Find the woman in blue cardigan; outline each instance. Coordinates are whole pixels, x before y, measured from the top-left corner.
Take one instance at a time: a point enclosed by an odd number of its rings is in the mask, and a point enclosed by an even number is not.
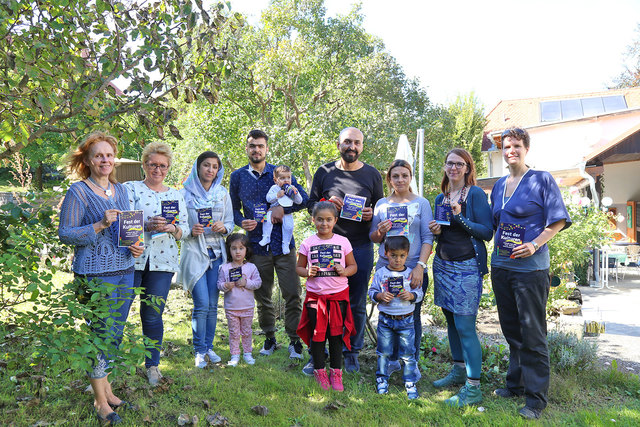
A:
[[[484,241],[490,241],[493,233],[491,212],[485,192],[475,185],[475,167],[472,157],[466,150],[457,148],[450,151],[445,158],[444,174],[441,185],[442,193],[435,198],[436,220],[429,222],[430,231],[436,236],[437,243],[433,264],[434,288],[434,303],[441,307],[447,321],[449,342],[454,364],[451,371],[445,378],[436,381],[432,384],[438,388],[459,384],[463,385],[457,394],[445,401],[448,405],[460,407],[478,403],[482,400],[480,385],[482,354],[481,346],[476,331],[476,317],[482,292],[483,276],[488,273],[487,264],[487,254]],[[448,225],[442,221],[446,215],[449,221]]]

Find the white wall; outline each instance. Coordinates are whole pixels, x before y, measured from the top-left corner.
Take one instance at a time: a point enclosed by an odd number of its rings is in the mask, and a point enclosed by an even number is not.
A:
[[[574,121],[529,129],[531,141],[530,148],[526,158],[526,163],[535,169],[553,171],[577,168],[586,156],[598,148],[616,139],[626,131],[635,126],[640,120],[640,112],[635,111],[622,115],[614,115],[599,117],[587,120]],[[488,160],[493,168],[491,176],[496,177],[503,176],[506,172],[503,166],[496,167],[495,152],[489,152]]]

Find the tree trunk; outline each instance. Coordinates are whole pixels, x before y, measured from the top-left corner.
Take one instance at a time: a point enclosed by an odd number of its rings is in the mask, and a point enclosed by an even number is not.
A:
[[[308,161],[309,160],[305,157],[302,158],[302,163],[306,181],[307,183],[307,192],[310,192],[313,176],[311,173]]]
[[[35,171],[35,188],[38,190],[42,191],[43,189],[43,163],[42,161],[38,161],[38,165]]]

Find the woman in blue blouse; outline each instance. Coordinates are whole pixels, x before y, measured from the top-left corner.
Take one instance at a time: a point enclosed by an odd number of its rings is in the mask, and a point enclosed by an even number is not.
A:
[[[546,306],[549,289],[549,274],[550,260],[547,242],[560,231],[570,226],[571,222],[558,187],[553,177],[548,172],[531,170],[524,161],[530,145],[530,139],[526,129],[512,128],[502,133],[502,153],[510,173],[496,182],[491,193],[493,224],[495,230],[494,247],[491,263],[492,269],[491,276],[501,327],[510,349],[510,358],[505,387],[494,391],[495,395],[507,398],[524,395],[527,405],[518,411],[521,416],[528,419],[538,419],[547,403],[550,370],[546,331]]]
[[[88,136],[70,156],[69,165],[70,172],[77,174],[82,180],[71,185],[65,196],[60,213],[59,238],[63,243],[74,245],[73,271],[77,277],[104,284],[110,289],[108,297],[111,304],[110,317],[91,323],[92,330],[99,336],[103,337],[116,347],[120,344],[124,327],[134,295],[132,290],[134,273],[134,257],[142,255],[143,247],[118,248],[117,243],[118,234],[117,225],[118,214],[130,208],[126,187],[116,182],[114,168],[117,145],[116,139],[102,132],[94,132]],[[122,419],[112,410],[126,403],[113,394],[108,378],[110,355],[99,353],[89,376],[94,395],[94,408],[98,419],[115,424]]]
[[[426,269],[426,263],[431,253],[433,236],[427,225],[432,219],[431,207],[428,200],[413,193],[410,186],[412,179],[412,169],[410,164],[404,160],[396,159],[391,164],[386,175],[387,186],[392,194],[379,200],[375,207],[369,234],[370,240],[380,244],[378,261],[376,265],[376,270],[389,264],[384,251],[383,243],[392,226],[392,222],[388,217],[389,210],[402,206],[407,208],[407,228],[405,232],[410,242],[410,247],[405,266],[411,269],[411,288],[421,287],[424,293],[428,287],[428,273]],[[420,345],[422,336],[421,311],[422,301],[415,304],[414,315],[414,333],[415,355],[416,362],[420,360]],[[397,356],[397,346],[395,346],[393,355],[387,367],[388,374],[401,369]],[[416,373],[418,380],[421,376],[418,368]]]
[[[438,211],[449,212],[449,225],[430,221],[429,228],[436,237],[437,244],[433,264],[434,286],[434,303],[440,306],[447,320],[449,342],[454,364],[450,373],[445,377],[432,383],[437,388],[458,384],[464,384],[458,393],[444,402],[450,405],[459,407],[479,403],[482,399],[480,384],[482,353],[481,347],[476,331],[476,317],[482,292],[483,277],[487,272],[487,254],[484,241],[490,240],[493,234],[490,210],[485,192],[475,185],[476,180],[474,162],[470,154],[464,149],[455,148],[446,155],[443,178],[441,184],[442,193],[435,198],[436,219],[440,220]]]
[[[170,168],[172,159],[172,151],[169,145],[163,142],[154,142],[146,145],[142,153],[142,165],[146,178],[142,181],[129,181],[125,185],[129,191],[129,200],[133,209],[144,211],[145,225],[145,252],[136,260],[134,285],[143,289],[140,298],[140,312],[143,334],[148,338],[155,341],[154,345],[146,346],[151,355],[145,358],[145,364],[148,381],[151,386],[156,386],[162,377],[158,368],[163,337],[163,322],[162,315],[169,292],[172,277],[179,267],[179,257],[177,241],[189,234],[186,205],[180,192],[165,185],[164,180]],[[177,212],[177,216],[168,222],[163,215],[162,203]]]
[[[206,357],[212,364],[222,360],[213,350],[213,341],[216,329],[219,291],[217,284],[219,266],[226,262],[225,238],[234,228],[231,200],[228,192],[222,185],[224,170],[218,154],[207,150],[198,157],[181,191],[186,203],[188,214],[188,223],[191,228],[191,235],[182,241],[181,258],[177,281],[192,295],[194,305],[192,319],[193,344],[195,355],[195,367],[204,368],[207,364]],[[199,219],[199,211],[211,214],[210,225],[203,225]]]

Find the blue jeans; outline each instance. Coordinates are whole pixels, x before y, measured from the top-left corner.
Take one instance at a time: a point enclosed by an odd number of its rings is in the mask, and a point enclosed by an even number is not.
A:
[[[93,323],[88,321],[92,331],[115,348],[119,346],[121,342],[124,328],[129,312],[132,303],[135,296],[133,291],[134,273],[114,276],[85,276],[88,281],[94,280],[98,282],[114,285],[114,289],[107,295],[107,299],[110,305],[108,318],[103,318],[98,321]],[[107,376],[109,372],[109,364],[113,357],[111,354],[106,354],[101,351],[98,355],[96,360],[93,364],[93,370],[89,373],[89,377],[93,379],[98,379]],[[114,321],[111,326],[107,326],[108,319],[113,319]]]
[[[366,320],[366,299],[370,276],[373,265],[373,243],[368,243],[358,247],[353,247],[353,253],[355,261],[358,267],[357,273],[348,278],[350,303],[355,327],[355,335],[351,337],[351,350],[343,349],[343,354],[353,354],[357,356],[364,343],[364,331]]]
[[[414,382],[418,379],[416,375],[417,365],[416,360],[414,355],[415,351],[414,344],[414,320],[413,316],[409,316],[403,319],[393,319],[381,312],[379,314],[377,332],[378,337],[377,352],[377,366],[376,377],[381,377],[388,379],[389,375],[388,370],[388,363],[394,351],[394,347],[397,346],[400,359],[404,362],[403,375],[404,382]]]
[[[148,261],[144,271],[136,270],[134,278],[134,286],[143,288],[140,297],[140,314],[143,334],[148,338],[155,341],[155,344],[145,347],[151,353],[150,357],[145,357],[145,367],[158,366],[160,358],[160,349],[162,345],[163,337],[163,321],[162,316],[169,291],[173,274],[172,272],[158,271],[149,271],[149,264]],[[150,299],[156,297],[154,301]]]
[[[219,291],[217,283],[219,268],[222,262],[222,257],[216,258],[212,250],[209,250],[209,256],[212,261],[210,266],[196,283],[192,291],[192,296],[194,305],[192,317],[193,345],[195,353],[206,353],[209,349],[213,349],[213,342],[216,328]]]

